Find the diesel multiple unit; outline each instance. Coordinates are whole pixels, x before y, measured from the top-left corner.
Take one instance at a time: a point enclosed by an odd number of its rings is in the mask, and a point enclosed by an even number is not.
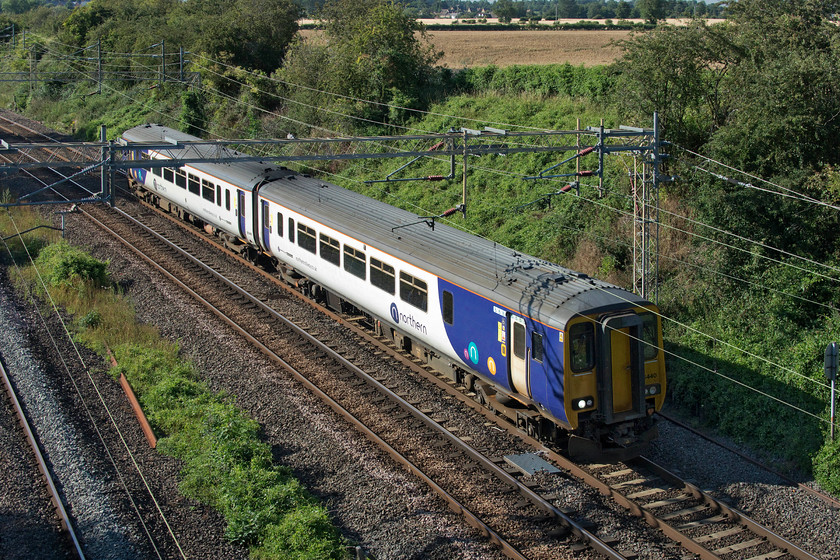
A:
[[[401,347],[476,392],[477,398],[540,438],[568,441],[572,454],[632,455],[656,434],[651,415],[663,405],[665,376],[660,319],[656,306],[630,292],[440,223],[432,225],[411,213],[332,184],[278,166],[254,161],[163,165],[161,160],[213,159],[216,149],[197,145],[160,148],[166,142],[198,141],[195,137],[158,125],[144,125],[127,130],[122,137],[136,150],[135,158],[151,160],[147,166],[130,169],[130,183],[144,198],[218,235],[228,246],[253,261],[271,261],[285,279],[334,308],[365,315],[378,330],[395,340]]]

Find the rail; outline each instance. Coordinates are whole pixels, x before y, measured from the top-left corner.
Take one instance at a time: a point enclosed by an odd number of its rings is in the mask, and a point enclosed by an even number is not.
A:
[[[25,433],[28,442],[32,450],[41,473],[44,478],[63,528],[67,534],[80,560],[85,560],[85,555],[80,542],[77,536],[71,519],[65,508],[61,497],[37,442],[35,434],[26,418],[23,408],[17,396],[10,378],[1,358],[0,361],[0,375],[6,390],[11,400],[20,424]]]

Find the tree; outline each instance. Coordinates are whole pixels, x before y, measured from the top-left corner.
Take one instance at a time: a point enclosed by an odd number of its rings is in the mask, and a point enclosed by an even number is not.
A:
[[[695,150],[708,140],[709,132],[722,125],[730,111],[730,99],[726,81],[736,59],[735,49],[727,25],[711,28],[699,21],[684,27],[660,27],[623,44],[624,54],[616,66],[620,74],[619,96],[616,101],[632,114],[649,118],[654,111],[658,112],[671,140]]]
[[[517,10],[512,1],[510,0],[497,0],[493,6],[493,12],[501,23],[510,23],[513,18],[517,15]]]
[[[626,51],[619,68],[621,97],[627,111],[648,116],[656,109],[663,118],[664,136],[673,142],[783,186],[800,191],[807,180],[840,163],[836,143],[840,130],[840,29],[831,18],[837,3],[829,0],[792,1],[786,0],[741,0],[730,7],[731,22],[707,26],[698,21],[687,27],[669,27],[641,35],[625,45]],[[705,191],[702,208],[695,217],[787,251],[806,253],[819,262],[840,255],[840,244],[825,232],[814,229],[813,211],[792,210],[793,202],[719,183]],[[743,265],[746,253],[732,254],[723,263],[731,268]],[[751,269],[748,274],[760,273],[762,269]]]
[[[221,59],[232,64],[269,73],[281,66],[283,57],[298,29],[297,20],[302,16],[302,9],[292,0],[237,0],[232,3],[226,0],[185,0],[173,16],[173,23],[188,34],[188,42],[213,58]]]
[[[297,41],[289,51],[288,59],[280,73],[281,78],[297,86],[289,88],[288,95],[299,102],[288,105],[289,112],[306,115],[314,120],[297,119],[311,124],[328,123],[334,129],[341,128],[344,120],[355,116],[378,122],[386,121],[389,115],[400,115],[386,106],[393,100],[399,99],[402,106],[422,105],[423,99],[435,90],[436,73],[432,66],[441,56],[428,41],[423,26],[390,0],[332,0],[325,5],[319,15],[325,30],[322,42]],[[313,105],[326,108],[315,115],[308,107]]]
[[[636,0],[635,6],[639,9],[642,18],[647,22],[652,24],[656,24],[660,20],[665,18],[665,4],[664,0]]]
[[[616,8],[616,17],[620,19],[627,19],[631,16],[632,10],[631,4],[623,0],[621,0],[618,4]]]
[[[576,0],[557,0],[559,5],[558,6],[558,17],[567,19],[574,18],[578,17],[578,8]]]

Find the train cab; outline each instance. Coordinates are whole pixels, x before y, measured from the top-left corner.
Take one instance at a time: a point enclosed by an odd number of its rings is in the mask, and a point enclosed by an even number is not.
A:
[[[574,427],[569,451],[579,456],[591,451],[603,455],[613,448],[616,454],[631,456],[655,437],[656,431],[650,416],[663,405],[665,381],[664,354],[661,345],[661,322],[654,306],[597,315],[578,316],[569,321],[563,337],[569,342],[564,347],[566,412],[570,424]],[[601,442],[601,449],[586,450],[593,442]]]

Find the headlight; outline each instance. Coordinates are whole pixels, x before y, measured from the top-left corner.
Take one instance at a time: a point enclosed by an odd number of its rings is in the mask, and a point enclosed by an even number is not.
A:
[[[653,385],[647,385],[645,391],[646,395],[649,396],[653,396],[661,393],[661,385],[659,384],[655,384]]]
[[[573,404],[573,410],[577,411],[593,407],[594,405],[594,397],[584,397],[580,398],[574,400],[572,404]]]

